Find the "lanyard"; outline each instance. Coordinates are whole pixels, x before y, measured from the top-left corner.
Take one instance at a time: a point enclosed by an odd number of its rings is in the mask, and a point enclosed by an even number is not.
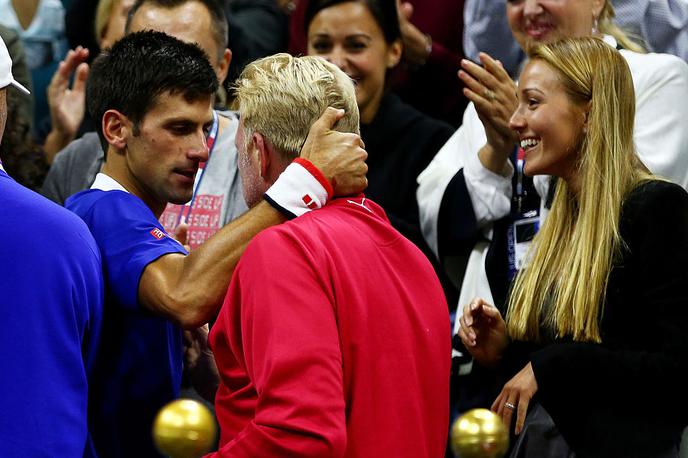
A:
[[[524,170],[525,160],[525,154],[522,148],[516,147],[512,157],[515,168],[515,175],[513,185],[513,193],[511,219],[507,233],[508,278],[512,280],[520,269],[528,263],[528,252],[533,238],[539,229],[540,224],[539,217],[539,199],[534,199],[535,193],[531,179],[525,176]]]
[[[191,199],[188,204],[181,206],[180,212],[177,221],[176,226],[178,226],[182,220],[188,221],[192,211],[196,196],[201,184],[213,151],[219,129],[219,119],[216,111],[213,109],[213,123],[209,133],[206,139],[207,146],[209,151],[208,154],[208,160],[200,164],[199,163],[200,172],[199,176],[195,179],[194,187]],[[186,216],[184,214],[186,209]]]
[[[515,196],[515,210],[517,214],[521,214],[523,211],[523,201],[526,194],[524,187],[524,158],[525,154],[523,148],[516,146],[514,153],[515,159],[514,161],[516,177]]]

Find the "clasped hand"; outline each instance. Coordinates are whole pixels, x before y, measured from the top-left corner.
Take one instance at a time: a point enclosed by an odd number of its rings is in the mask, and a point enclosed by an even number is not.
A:
[[[460,325],[458,333],[465,347],[479,364],[489,367],[494,367],[500,360],[508,344],[508,338],[505,322],[498,309],[478,297],[464,308],[459,320]],[[505,425],[511,425],[515,411],[516,419],[514,431],[517,435],[522,431],[529,404],[538,389],[531,363],[528,363],[520,372],[507,382],[490,408],[501,417]]]

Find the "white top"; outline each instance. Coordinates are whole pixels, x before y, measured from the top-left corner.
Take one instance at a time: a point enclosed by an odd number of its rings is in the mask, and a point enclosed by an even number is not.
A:
[[[65,34],[65,10],[60,0],[40,0],[32,21],[27,28],[23,29],[15,13],[11,0],[0,0],[0,23],[17,31],[21,38],[26,55],[27,65],[30,69],[36,69],[48,64],[53,61],[60,61],[66,53],[68,47]]]
[[[97,174],[94,182],[89,189],[96,189],[104,191],[120,190],[129,193],[129,191],[113,178],[101,172]]]

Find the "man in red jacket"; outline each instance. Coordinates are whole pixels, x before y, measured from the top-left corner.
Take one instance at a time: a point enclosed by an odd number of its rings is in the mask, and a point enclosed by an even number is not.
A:
[[[444,294],[429,262],[415,246],[392,228],[382,208],[361,194],[354,198],[336,199],[321,209],[260,233],[248,247],[236,269],[226,299],[209,338],[222,380],[216,398],[216,410],[222,433],[218,457],[289,456],[438,457],[444,454],[449,416],[450,329]],[[295,58],[282,53],[250,64],[238,80],[237,98],[242,119],[236,138],[244,195],[249,207],[259,202],[268,188],[297,155],[309,128],[328,105],[346,110],[334,129],[358,133],[359,116],[352,82],[336,67],[316,57]],[[303,195],[304,204],[317,196]]]

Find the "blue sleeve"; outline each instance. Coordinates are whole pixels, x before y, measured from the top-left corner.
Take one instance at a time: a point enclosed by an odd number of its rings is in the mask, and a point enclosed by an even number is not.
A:
[[[101,252],[108,291],[122,307],[130,309],[139,309],[138,290],[140,278],[146,266],[166,254],[175,253],[187,254],[184,248],[167,234],[152,212],[139,198],[121,191],[99,192],[103,194],[91,207],[87,215],[82,215],[95,238]]]
[[[3,374],[0,378],[0,457],[81,457],[89,440],[87,417],[88,378],[99,338],[102,314],[103,284],[100,256],[95,242],[82,221],[45,199],[16,187],[0,189],[0,193],[8,199],[3,205],[4,218],[0,220],[0,233],[3,242],[0,246],[0,290],[2,294],[0,306],[3,328],[0,338],[0,358],[3,362]]]

